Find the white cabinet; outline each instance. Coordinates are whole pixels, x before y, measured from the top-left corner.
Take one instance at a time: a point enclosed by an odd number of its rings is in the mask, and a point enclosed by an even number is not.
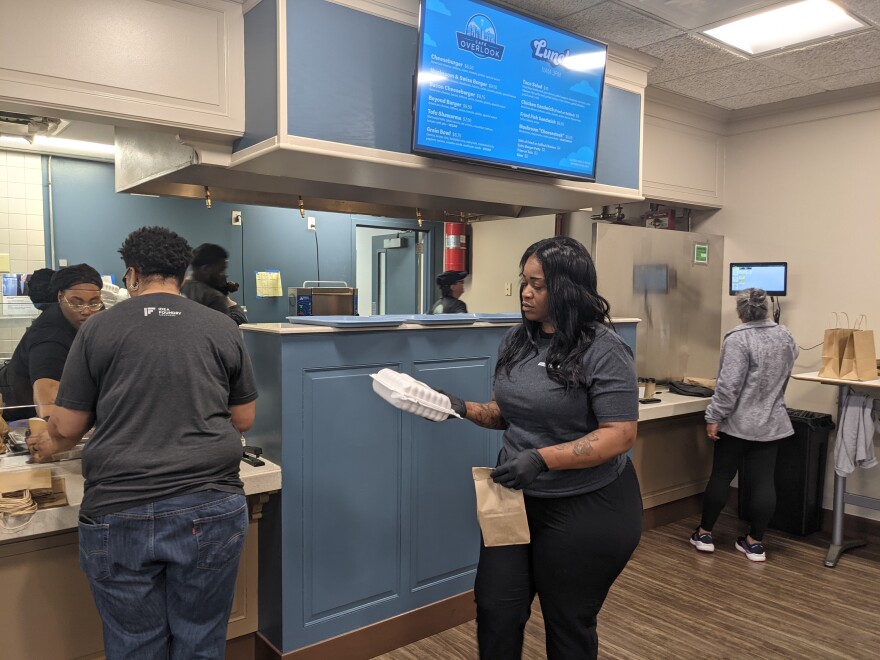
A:
[[[717,113],[707,104],[697,105],[681,97],[675,99],[661,95],[649,87],[645,110],[643,153],[642,193],[648,199],[668,202],[678,205],[717,208],[723,205],[725,129],[725,111],[718,109]]]
[[[241,3],[222,0],[169,0],[162,2],[147,0],[0,0],[0,109],[74,118],[101,118],[110,123],[151,123],[194,132],[233,137],[244,133],[243,19]]]

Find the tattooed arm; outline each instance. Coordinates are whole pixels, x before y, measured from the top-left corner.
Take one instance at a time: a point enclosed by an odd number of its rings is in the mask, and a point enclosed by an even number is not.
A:
[[[597,466],[629,450],[636,440],[637,421],[627,421],[625,422],[610,422],[600,423],[598,429],[577,440],[540,449],[539,452],[547,465],[548,469],[576,469]]]
[[[502,415],[493,395],[493,400],[487,403],[465,402],[466,408],[466,418],[479,426],[490,429],[504,430],[508,428],[508,424]]]

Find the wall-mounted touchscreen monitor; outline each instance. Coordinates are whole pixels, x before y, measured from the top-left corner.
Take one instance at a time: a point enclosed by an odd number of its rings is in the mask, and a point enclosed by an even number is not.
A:
[[[608,46],[481,0],[422,0],[419,31],[419,55],[414,116],[413,152],[583,180],[595,181],[598,132]]]
[[[770,296],[785,296],[787,292],[787,262],[751,262],[747,263],[730,263],[730,295],[734,295],[741,290],[751,288],[759,288],[765,290]]]

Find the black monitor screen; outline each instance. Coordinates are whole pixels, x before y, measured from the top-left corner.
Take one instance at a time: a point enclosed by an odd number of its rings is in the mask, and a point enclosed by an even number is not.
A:
[[[740,291],[750,288],[757,288],[765,290],[768,295],[775,296],[785,296],[787,292],[787,262],[752,262],[748,263],[730,263],[730,295],[735,295]]]
[[[413,152],[476,162],[575,179],[595,181],[597,145],[607,50],[606,45],[482,0],[422,0],[419,34],[419,56],[414,116]]]

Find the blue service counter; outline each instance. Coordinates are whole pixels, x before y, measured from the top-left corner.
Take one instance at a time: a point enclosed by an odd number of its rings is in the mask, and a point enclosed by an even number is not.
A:
[[[386,367],[405,372],[430,385],[478,402],[490,400],[497,346],[510,325],[479,323],[469,326],[376,328],[352,330],[282,324],[254,324],[242,326],[258,380],[257,422],[248,435],[249,444],[262,446],[268,459],[281,465],[284,490],[265,507],[260,527],[260,632],[284,654],[470,590],[473,586],[480,539],[470,467],[494,465],[502,435],[459,420],[435,423],[396,410],[373,393],[370,374]],[[618,330],[632,346],[635,341],[635,322],[618,323]]]

